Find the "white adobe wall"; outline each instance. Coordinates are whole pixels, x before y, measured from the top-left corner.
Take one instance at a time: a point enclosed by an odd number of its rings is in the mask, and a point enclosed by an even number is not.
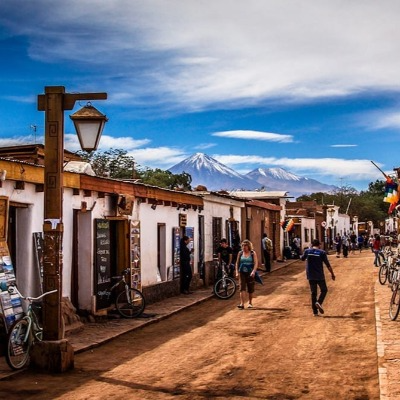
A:
[[[172,267],[172,248],[173,244],[172,227],[179,227],[179,213],[187,214],[187,227],[194,227],[194,273],[197,273],[198,253],[197,245],[198,241],[198,211],[191,209],[185,211],[176,209],[176,207],[158,205],[156,210],[151,209],[151,205],[147,203],[142,203],[134,210],[133,217],[134,220],[136,212],[140,215],[141,244],[141,259],[142,285],[146,286],[152,284],[159,282],[159,274],[157,262],[157,232],[159,223],[165,224],[166,232],[166,267]]]
[[[33,255],[33,241],[32,232],[42,232],[43,228],[43,214],[44,194],[36,191],[35,185],[25,183],[25,190],[19,190],[15,189],[15,181],[3,181],[0,190],[0,195],[8,197],[10,201],[23,204],[28,204],[28,208],[18,208],[16,211],[16,233],[20,243],[25,245],[19,246],[16,254],[17,260],[12,260],[13,263],[18,264],[16,275],[19,288],[23,294],[33,296],[39,295],[39,273]]]
[[[222,236],[227,238],[226,226],[226,222],[231,216],[230,207],[233,207],[233,219],[239,222],[239,230],[241,226],[241,208],[236,201],[228,200],[230,199],[225,200],[222,198],[205,196],[203,199],[204,203],[204,211],[202,212],[205,216],[204,227],[205,242],[204,249],[204,261],[207,262],[213,261],[213,240],[212,223],[213,217],[218,217],[222,218]],[[240,232],[241,237],[242,239],[242,232]]]
[[[301,237],[301,252],[303,252],[304,248],[306,248],[311,247],[311,243],[313,239],[315,239],[316,235],[316,231],[315,218],[313,218],[301,217],[301,224],[302,228]],[[308,241],[305,240],[305,229],[308,229],[309,234]]]

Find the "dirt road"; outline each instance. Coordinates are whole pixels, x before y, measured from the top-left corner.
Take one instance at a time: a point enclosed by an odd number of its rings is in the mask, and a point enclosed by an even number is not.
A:
[[[304,272],[304,263],[299,261],[264,278],[264,286],[257,285],[253,309],[237,310],[238,297],[228,301],[213,299],[193,307],[168,319],[128,334],[94,350],[76,355],[75,370],[61,375],[48,375],[26,371],[1,382],[0,398],[21,399],[225,399],[355,399],[359,400],[379,399],[376,340],[374,313],[374,284],[371,252],[366,251],[346,259],[330,258],[337,278],[335,282],[327,279],[329,291],[324,307],[326,312],[324,316],[312,317],[309,289]]]

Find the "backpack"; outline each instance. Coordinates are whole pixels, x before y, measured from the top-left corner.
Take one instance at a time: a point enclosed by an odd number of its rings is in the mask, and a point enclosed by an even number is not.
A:
[[[266,250],[269,252],[271,252],[273,248],[272,242],[273,241],[268,238],[266,238],[265,243]]]

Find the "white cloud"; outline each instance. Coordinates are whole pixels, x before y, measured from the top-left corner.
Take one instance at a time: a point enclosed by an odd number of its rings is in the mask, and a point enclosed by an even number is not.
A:
[[[397,111],[392,111],[385,111],[387,112],[382,111],[376,112],[371,114],[368,119],[371,126],[376,129],[396,128],[400,128],[400,113]]]
[[[100,140],[98,149],[101,151],[106,150],[111,148],[116,149],[122,149],[127,151],[141,147],[151,142],[149,139],[135,140],[130,137],[114,137],[107,135],[102,135]],[[64,146],[66,150],[73,151],[77,151],[81,149],[78,138],[76,134],[72,134],[66,133],[64,140]]]
[[[358,147],[358,145],[354,144],[335,144],[337,145],[332,145],[329,147],[338,148],[343,148],[354,147]]]
[[[126,96],[126,103],[139,102],[148,96],[154,96],[161,102],[169,102],[190,109],[204,108],[221,104],[235,106],[239,104],[254,104],[270,99],[303,100],[352,94],[365,90],[400,90],[398,72],[400,68],[400,25],[398,19],[400,4],[397,0],[379,2],[375,0],[333,1],[318,2],[311,0],[299,2],[288,0],[270,1],[250,0],[243,2],[228,0],[209,1],[187,0],[153,1],[126,0],[53,2],[49,11],[48,0],[36,0],[21,7],[18,1],[3,3],[0,24],[8,29],[10,35],[27,37],[30,44],[29,54],[33,59],[45,62],[68,62],[71,66],[84,64],[91,65],[93,73],[100,77],[112,68],[113,76],[104,79],[104,89]]]
[[[180,162],[189,156],[181,150],[177,148],[164,147],[159,147],[136,149],[133,151],[129,151],[128,155],[132,156],[140,165],[142,167],[156,168],[167,169]]]
[[[29,135],[25,136],[21,136],[9,138],[0,138],[0,147],[14,146],[31,144],[33,143],[42,143],[43,141],[43,137],[37,137],[35,142],[34,141],[34,136],[32,135]]]
[[[356,159],[352,160],[333,158],[295,158],[291,159],[287,158],[262,157],[258,156],[222,155],[214,154],[212,157],[236,170],[240,168],[242,172],[248,172],[250,171],[242,166],[251,165],[253,170],[256,165],[263,167],[279,166],[297,174],[311,178],[317,176],[331,178],[347,177],[354,181],[360,181],[382,179],[382,174],[372,164],[370,160]]]
[[[211,134],[214,136],[230,138],[241,139],[246,139],[276,142],[286,143],[293,142],[293,136],[284,134],[265,132],[254,131],[248,130],[237,130],[231,131],[218,132]]]
[[[194,149],[199,150],[206,150],[216,146],[218,145],[215,143],[201,143],[199,144],[195,146],[194,145]]]

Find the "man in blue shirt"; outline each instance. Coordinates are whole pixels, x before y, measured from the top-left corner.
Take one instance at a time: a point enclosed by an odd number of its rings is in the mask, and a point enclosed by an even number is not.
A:
[[[318,312],[324,315],[324,311],[322,305],[328,291],[325,279],[323,264],[326,265],[331,274],[332,280],[335,280],[335,276],[325,251],[319,248],[320,244],[319,240],[315,239],[312,242],[312,248],[306,249],[304,253],[301,257],[301,260],[307,260],[306,267],[306,274],[311,290],[311,303],[314,316],[318,316]],[[320,289],[320,293],[317,299],[317,292],[318,286]]]

